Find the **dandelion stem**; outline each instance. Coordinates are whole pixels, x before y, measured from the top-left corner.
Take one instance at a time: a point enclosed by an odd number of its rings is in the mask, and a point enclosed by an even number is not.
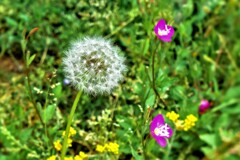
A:
[[[68,118],[68,121],[67,126],[65,132],[64,140],[63,145],[61,152],[61,160],[64,160],[65,154],[66,156],[67,146],[68,148],[67,144],[69,132],[72,120],[73,120],[73,118],[76,108],[81,96],[82,92],[82,90],[80,90],[77,95],[72,106],[70,114]]]

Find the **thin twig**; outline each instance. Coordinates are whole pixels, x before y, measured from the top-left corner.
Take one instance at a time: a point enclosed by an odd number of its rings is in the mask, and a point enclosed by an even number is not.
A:
[[[154,64],[155,60],[155,55],[158,49],[160,42],[157,44],[157,46],[154,52],[152,52],[152,86],[154,91],[158,98],[164,106],[164,107],[168,107],[167,106],[166,104],[160,96],[156,88],[155,79],[155,69],[154,71],[155,64],[154,66],[155,62]]]

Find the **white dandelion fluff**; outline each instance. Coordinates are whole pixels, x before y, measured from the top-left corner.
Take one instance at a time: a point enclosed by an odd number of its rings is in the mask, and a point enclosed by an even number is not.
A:
[[[110,41],[106,40],[102,38],[92,38],[88,37],[81,40],[79,40],[73,43],[70,47],[65,53],[65,57],[63,59],[63,69],[66,75],[66,77],[76,89],[84,91],[91,94],[95,94],[110,93],[114,87],[116,87],[123,78],[123,74],[126,70],[126,67],[124,63],[125,57],[118,55],[119,49],[113,46]]]

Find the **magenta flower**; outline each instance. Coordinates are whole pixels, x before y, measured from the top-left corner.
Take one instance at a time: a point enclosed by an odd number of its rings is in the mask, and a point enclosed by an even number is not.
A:
[[[206,112],[211,105],[209,101],[207,100],[202,100],[200,105],[199,108],[199,113],[202,114]]]
[[[173,132],[173,131],[168,124],[164,122],[164,119],[162,115],[160,114],[158,114],[152,121],[150,125],[150,131],[152,136],[157,142],[161,147],[165,147],[167,144],[166,139],[168,139],[172,136]]]
[[[158,38],[163,41],[166,42],[171,42],[171,39],[174,34],[174,28],[172,26],[168,26],[165,21],[164,19],[160,19],[154,28],[154,31]]]

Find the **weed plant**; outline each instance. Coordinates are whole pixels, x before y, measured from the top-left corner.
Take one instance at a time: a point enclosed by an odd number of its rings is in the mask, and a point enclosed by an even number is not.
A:
[[[119,159],[154,160],[158,159],[171,160],[240,160],[240,67],[240,23],[240,3],[236,0],[211,0],[207,1],[181,0],[164,1],[156,0],[121,0],[115,1],[103,0],[99,1],[67,0],[60,1],[50,0],[0,0],[0,7],[0,160],[55,160],[59,159],[70,160],[115,160]],[[64,57],[66,52],[74,41],[86,37],[102,37],[120,49],[120,53],[125,59],[124,63],[126,71],[120,79],[115,81],[114,89],[107,90],[107,94],[92,94],[97,90],[91,90],[90,94],[78,92],[76,84],[72,85],[64,71]],[[156,142],[152,133],[160,134],[158,129],[151,132],[150,127],[151,122],[159,113],[163,116],[166,126],[172,128],[172,136],[166,140],[166,146],[162,147]],[[164,19],[168,25],[173,26],[175,31],[171,42],[163,42],[154,34],[154,27],[160,19]],[[72,105],[76,107],[67,131],[66,127],[69,120]],[[102,68],[106,67],[101,60]],[[76,96],[79,101],[74,103]],[[63,153],[66,148],[66,157]]]

